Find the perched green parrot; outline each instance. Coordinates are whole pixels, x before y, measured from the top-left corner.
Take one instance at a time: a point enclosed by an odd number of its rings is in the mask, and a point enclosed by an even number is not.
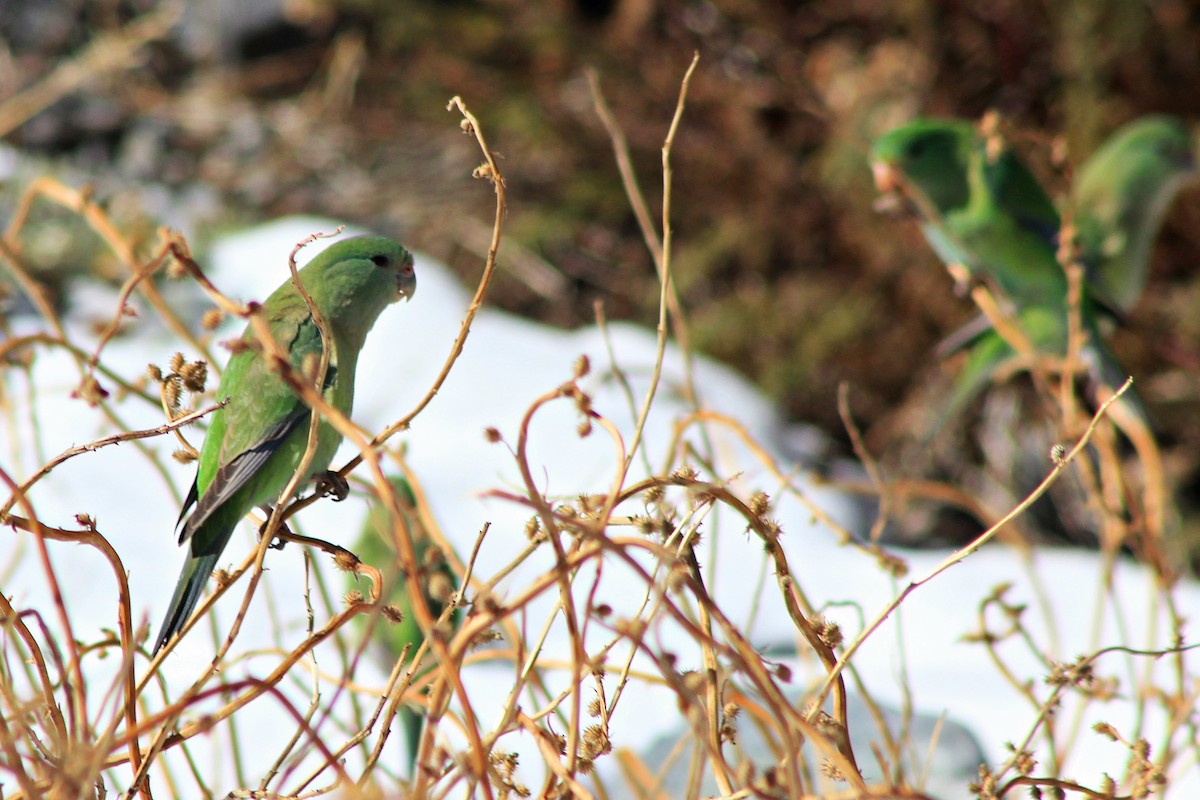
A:
[[[923,119],[889,132],[876,142],[871,151],[872,168],[881,193],[901,195],[919,210],[926,239],[950,268],[964,269],[998,289],[1001,301],[1007,301],[1020,326],[1038,352],[1065,355],[1068,329],[1066,275],[1058,261],[1057,242],[1061,222],[1055,206],[1020,158],[1004,144],[989,143],[972,124],[959,120]],[[1007,343],[991,328],[975,326],[966,336],[959,336],[958,346],[971,345],[971,354],[952,394],[946,416],[958,411],[985,386],[997,366],[1013,354]],[[1091,285],[1085,282],[1081,308],[1082,323],[1088,335],[1081,357],[1095,381],[1116,389],[1127,377],[1104,346],[1097,325],[1106,308]],[[1135,401],[1131,401],[1141,417],[1145,415]]]
[[[274,502],[299,465],[309,440],[310,410],[261,357],[253,329],[248,326],[241,340],[249,346],[234,353],[220,381],[216,397],[228,403],[213,413],[200,456],[196,477],[180,514],[180,544],[189,543],[189,553],[153,651],[157,651],[180,630],[192,612],[235,526],[252,509]],[[388,303],[414,295],[416,283],[412,256],[403,246],[383,237],[355,237],[332,244],[297,273],[327,325],[333,344],[323,391],[326,401],[343,413],[351,413],[357,358],[368,332]],[[306,304],[289,277],[260,308],[274,339],[288,352],[292,366],[303,375],[322,355],[322,338]],[[309,477],[327,470],[342,437],[327,423],[319,424],[316,449],[308,469]]]
[[[1197,175],[1197,163],[1189,134],[1180,119],[1152,114],[1124,125],[1085,161],[1074,177],[1071,194],[1072,215],[1080,257],[1088,271],[1090,281],[1099,288],[1101,295],[1122,312],[1129,312],[1141,296],[1147,278],[1150,253],[1165,214],[1178,191]]]
[[[411,596],[404,572],[400,569],[394,545],[392,518],[388,508],[377,500],[353,549],[360,559],[380,570],[384,577],[383,599],[400,609],[402,617],[400,622],[392,624],[383,619],[374,621],[374,639],[389,671],[399,657],[412,659],[425,638],[413,612]],[[420,570],[420,588],[431,614],[435,620],[440,617],[457,589],[457,579],[444,554],[434,543],[415,512],[416,499],[408,482],[401,477],[391,479],[412,539],[415,559]],[[415,762],[424,716],[409,706],[401,706],[400,714],[408,749],[410,774]],[[459,622],[459,610],[455,609],[450,623],[455,629]],[[360,614],[361,625],[365,628],[369,618]],[[354,575],[350,584],[355,585]]]
[[[988,153],[988,144],[973,124],[962,120],[922,119],[893,130],[876,141],[870,155],[876,183],[882,193],[900,193],[918,208],[927,240],[947,265],[962,267],[981,278],[989,279],[1017,306],[1060,304],[1065,298],[1066,278],[1056,259],[1055,242],[1060,225],[1059,213],[1034,176],[1012,150],[1002,146],[997,153]]]

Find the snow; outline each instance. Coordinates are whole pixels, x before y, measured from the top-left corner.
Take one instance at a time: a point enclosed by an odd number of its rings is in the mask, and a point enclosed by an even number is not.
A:
[[[1096,607],[1105,573],[1101,557],[1090,552],[1043,550],[1027,555],[999,545],[985,548],[913,593],[853,659],[873,697],[899,707],[907,680],[916,709],[935,716],[944,712],[973,730],[994,765],[1007,757],[1004,744],[1024,736],[1038,713],[997,671],[982,646],[963,639],[979,629],[979,604],[997,585],[1010,584],[1005,600],[1029,606],[1023,617],[1040,649],[1064,661],[1119,642],[1141,650],[1163,648],[1172,638],[1152,575],[1130,561],[1114,570],[1116,603]],[[391,443],[402,446],[442,529],[465,560],[486,522],[492,524],[475,571],[484,580],[524,548],[529,508],[492,496],[489,490],[523,491],[513,454],[523,416],[535,399],[570,379],[577,356],[587,354],[593,373],[582,382],[598,412],[617,426],[628,446],[636,413],[613,379],[604,333],[592,325],[573,331],[554,329],[484,307],[475,320],[464,352],[430,406]],[[43,523],[77,530],[75,514],[88,513],[121,556],[129,577],[134,617],[156,629],[184,557],[171,532],[193,468],[170,461],[173,440],[158,437],[145,443],[165,465],[171,489],[137,446],[129,442],[72,458],[39,483],[29,495]],[[796,583],[817,607],[839,620],[849,640],[884,609],[905,584],[882,573],[870,556],[839,543],[736,436],[720,425],[709,425],[721,479],[743,498],[758,486],[770,493]],[[373,433],[406,414],[423,396],[446,360],[470,297],[444,267],[417,254],[418,289],[413,300],[388,309],[370,336],[360,362],[354,421]],[[69,396],[80,370],[58,350],[41,348],[33,368],[38,428],[31,424],[28,389],[15,379],[5,386],[11,406],[0,428],[0,464],[23,479],[54,453],[117,431],[98,411]],[[731,514],[718,510],[705,519],[699,555],[712,596],[732,620],[744,623],[756,603],[760,606],[748,636],[756,646],[796,646],[796,634],[768,568],[763,591],[757,590],[764,552]],[[584,440],[574,432],[580,418],[569,400],[559,399],[541,410],[533,421],[529,448],[533,478],[548,497],[569,501],[582,491],[601,493],[609,488],[620,453],[600,427]],[[739,420],[812,502],[849,526],[860,517],[852,501],[814,483],[785,459],[779,444],[792,435],[769,402],[731,370],[700,357],[694,375],[704,407]],[[263,299],[286,275],[286,255],[298,240],[336,224],[314,218],[290,218],[220,239],[202,261],[214,282],[235,299]],[[1152,669],[1169,687],[1175,658],[1152,660],[1113,653],[1098,661],[1098,672],[1122,679],[1116,701],[1087,709],[1065,772],[1092,787],[1102,772],[1121,774],[1128,752],[1088,729],[1101,718],[1130,736],[1137,720],[1130,679]],[[99,554],[88,548],[51,541],[51,553],[77,638],[88,642],[116,624],[116,582]],[[682,723],[672,694],[635,683],[612,721],[614,743],[638,750]],[[163,365],[181,345],[143,307],[132,334],[112,341],[102,363],[132,381],[150,361]],[[688,412],[682,355],[671,345],[643,446],[652,465],[667,459],[675,420]],[[257,777],[296,726],[277,703],[264,697],[239,716],[248,772]],[[654,331],[616,323],[606,332],[639,406],[656,360]],[[28,535],[17,533],[19,563],[2,585],[17,608],[39,608],[56,631],[45,578]],[[290,621],[301,619],[302,548],[293,545],[267,554],[268,588],[275,609]],[[365,502],[354,499],[340,505],[324,500],[301,515],[303,531],[349,545],[365,512]],[[475,710],[487,727],[511,685],[512,666],[471,667],[465,673]],[[213,646],[202,625],[170,655],[163,670],[176,692],[206,669]],[[637,607],[646,587],[631,571],[607,562],[597,597],[621,615]],[[114,296],[93,288],[69,318],[74,341],[95,341],[90,322],[111,317]],[[1008,667],[1044,699],[1047,666],[1017,641],[998,647]],[[267,602],[254,600],[235,649],[240,652],[275,646]],[[680,666],[701,666],[693,638],[677,625],[661,623],[650,638],[680,657]],[[161,425],[162,411],[131,398],[116,405],[123,424],[134,428]],[[499,587],[500,599],[509,598],[554,562],[547,548]],[[504,737],[500,749],[522,752],[522,779],[538,786],[536,749],[527,734]],[[1188,761],[1166,796],[1191,797],[1200,787],[1200,768]],[[523,624],[536,632],[558,601],[552,590],[532,603]],[[925,575],[948,554],[900,551],[914,577]],[[1200,616],[1200,588],[1184,583],[1174,594],[1182,617]],[[222,562],[239,563],[254,544],[254,532],[244,524]],[[242,600],[236,587],[216,607],[224,632]],[[226,678],[265,673],[267,661],[252,658],[226,670]],[[208,753],[220,792],[233,788],[231,766]],[[552,627],[546,656],[569,655],[562,622]],[[810,657],[796,661],[797,683],[820,677]],[[1163,724],[1154,711],[1141,724],[1154,745]],[[180,314],[193,322],[206,307],[194,293]],[[575,581],[577,597],[584,597],[596,573],[586,568]],[[111,679],[111,665],[92,659],[98,687]],[[382,677],[366,668],[356,679],[382,686]],[[505,443],[488,443],[483,431],[493,425]],[[1074,721],[1070,706],[1056,716],[1063,729]],[[214,339],[233,336],[239,326],[227,323]],[[307,673],[302,674],[297,704],[304,707]],[[330,671],[337,664],[327,651],[318,665]],[[292,625],[285,641],[300,642],[301,629]],[[593,629],[590,647],[612,634]],[[198,446],[202,434],[193,428],[185,433]],[[993,609],[991,628],[1006,627]],[[631,481],[645,474],[637,458]],[[1186,655],[1190,675],[1195,673],[1195,655]],[[345,445],[335,466],[354,453]],[[308,247],[301,262],[325,245]]]

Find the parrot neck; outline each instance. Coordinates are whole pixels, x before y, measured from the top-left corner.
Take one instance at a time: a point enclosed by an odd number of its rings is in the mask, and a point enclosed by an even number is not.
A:
[[[327,291],[325,287],[320,287],[312,293],[314,300],[331,332],[344,359],[355,358],[365,342],[367,335],[388,303],[384,292],[360,292],[351,293],[338,291]]]

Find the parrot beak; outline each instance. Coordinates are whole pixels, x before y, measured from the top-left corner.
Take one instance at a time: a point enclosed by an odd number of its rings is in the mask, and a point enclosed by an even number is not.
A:
[[[898,172],[892,165],[882,161],[877,161],[872,164],[872,172],[877,190],[882,194],[891,194],[900,190],[901,182]]]
[[[401,266],[397,274],[397,295],[407,301],[411,299],[415,293],[416,287],[416,278],[413,263],[409,260]]]
[[[872,204],[873,210],[889,217],[900,218],[917,216],[917,210],[904,191],[905,186],[902,173],[889,163],[882,161],[872,163],[872,171],[876,187],[880,194]]]

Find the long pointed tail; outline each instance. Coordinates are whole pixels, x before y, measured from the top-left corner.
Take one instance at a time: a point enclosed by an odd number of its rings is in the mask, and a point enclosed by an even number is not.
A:
[[[216,565],[218,555],[199,555],[189,554],[182,571],[152,654],[156,654],[164,645],[180,631],[194,610],[206,584]]]
[[[419,712],[410,707],[404,706],[399,710],[399,717],[405,733],[406,744],[408,749],[408,770],[411,777],[414,773],[425,717],[424,712]]]

